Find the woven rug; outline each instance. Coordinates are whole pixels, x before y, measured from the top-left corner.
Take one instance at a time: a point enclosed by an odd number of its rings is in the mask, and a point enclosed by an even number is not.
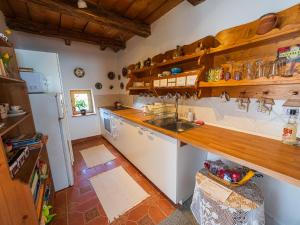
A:
[[[106,163],[112,160],[116,159],[116,157],[103,145],[99,145],[80,151],[80,152],[88,168],[92,168],[92,167]]]
[[[98,198],[101,203],[108,218],[110,222],[117,218],[144,200],[149,196],[139,184],[121,167],[116,168],[108,171],[97,175],[94,177],[90,178],[91,183],[96,193]]]

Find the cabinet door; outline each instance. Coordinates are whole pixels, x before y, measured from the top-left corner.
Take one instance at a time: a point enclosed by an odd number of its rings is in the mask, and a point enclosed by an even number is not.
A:
[[[126,120],[122,119],[120,119],[119,124],[119,145],[118,149],[129,161],[133,162],[134,158],[135,150],[137,147],[137,142],[136,125]]]
[[[177,181],[177,158],[178,154],[177,145],[177,140],[162,134],[149,130],[147,130],[145,135],[146,139],[146,147],[144,151],[144,159],[142,165],[144,174],[165,194],[175,203],[177,203],[176,193]]]

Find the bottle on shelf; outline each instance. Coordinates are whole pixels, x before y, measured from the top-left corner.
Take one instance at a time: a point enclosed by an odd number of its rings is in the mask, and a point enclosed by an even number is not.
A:
[[[292,145],[297,144],[297,125],[298,127],[297,120],[297,110],[295,109],[290,109],[289,112],[289,118],[287,123],[284,127],[283,130],[282,139],[283,143]]]

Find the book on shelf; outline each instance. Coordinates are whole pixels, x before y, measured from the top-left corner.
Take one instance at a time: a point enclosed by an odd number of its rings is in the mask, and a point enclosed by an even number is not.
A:
[[[43,135],[41,133],[37,133],[32,136],[26,136],[28,135],[23,136],[23,135],[19,137],[12,139],[12,144],[14,149],[15,148],[25,146],[32,146],[40,144],[42,140]],[[32,149],[31,147],[30,149]]]
[[[38,185],[39,177],[38,170],[35,170],[34,174],[32,178],[31,187],[31,191],[33,195],[33,197],[36,192],[37,187]]]
[[[16,148],[7,153],[9,168],[10,172],[12,176],[15,176],[17,173],[21,168],[29,156],[29,149],[28,145],[23,147]]]

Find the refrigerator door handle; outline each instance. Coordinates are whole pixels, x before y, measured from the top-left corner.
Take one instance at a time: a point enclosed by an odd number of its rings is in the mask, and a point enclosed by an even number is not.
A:
[[[61,94],[57,94],[55,95],[57,104],[59,120],[61,120],[65,118],[65,111],[63,101],[61,97]]]

